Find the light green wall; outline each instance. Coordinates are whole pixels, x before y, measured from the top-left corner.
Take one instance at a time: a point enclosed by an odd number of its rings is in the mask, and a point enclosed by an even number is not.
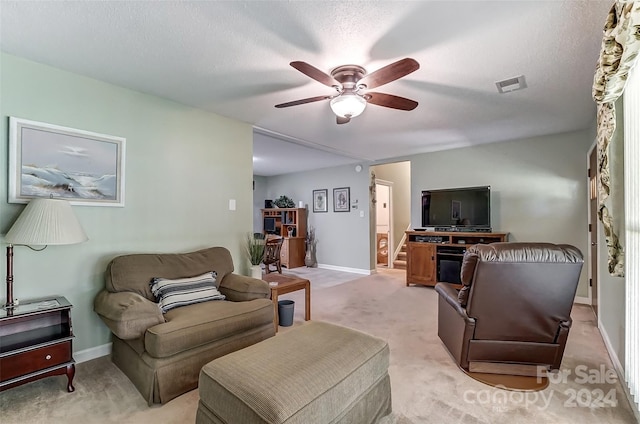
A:
[[[250,125],[158,98],[8,55],[2,54],[0,58],[0,129],[2,147],[0,153],[0,234],[4,235],[23,209],[23,205],[7,204],[8,116],[12,116],[126,138],[125,208],[77,206],[73,208],[90,239],[81,245],[49,246],[45,251],[36,253],[24,247],[16,247],[14,261],[15,297],[20,299],[57,294],[66,296],[73,305],[74,350],[78,351],[109,343],[109,332],[92,310],[93,297],[104,286],[103,275],[107,262],[118,254],[141,252],[180,252],[220,245],[231,249],[237,271],[246,272],[246,265],[240,249],[244,234],[252,229],[252,129]],[[228,211],[229,199],[237,200],[237,211]],[[1,261],[0,274],[6,275],[5,261]],[[4,304],[5,284],[0,293]]]

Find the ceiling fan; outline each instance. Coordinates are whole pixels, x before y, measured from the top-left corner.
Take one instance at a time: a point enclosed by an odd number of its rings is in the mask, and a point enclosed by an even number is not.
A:
[[[362,113],[368,103],[390,108],[409,111],[414,109],[418,106],[418,102],[403,97],[377,92],[369,92],[365,90],[378,87],[403,77],[419,69],[419,63],[409,57],[390,64],[371,73],[367,74],[363,67],[356,65],[343,65],[332,70],[330,75],[305,62],[299,61],[290,62],[291,66],[311,78],[336,90],[339,94],[312,97],[274,105],[277,109],[325,100],[331,100],[330,105],[337,118],[337,124],[344,124]]]

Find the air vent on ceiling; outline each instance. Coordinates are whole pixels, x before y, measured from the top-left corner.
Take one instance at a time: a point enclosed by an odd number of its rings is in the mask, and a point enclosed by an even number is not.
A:
[[[523,89],[527,87],[524,75],[519,76],[515,77],[496,82],[496,85],[499,93],[503,94],[504,93],[510,92]]]

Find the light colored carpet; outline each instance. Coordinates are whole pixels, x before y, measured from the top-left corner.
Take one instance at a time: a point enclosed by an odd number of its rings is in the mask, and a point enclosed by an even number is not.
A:
[[[390,370],[392,389],[393,413],[382,420],[382,424],[462,423],[508,423],[512,424],[551,423],[636,423],[620,383],[581,383],[580,370],[613,369],[595,324],[595,319],[589,307],[575,304],[573,313],[574,321],[562,367],[565,372],[572,371],[565,381],[554,381],[543,391],[530,393],[508,392],[487,386],[468,377],[457,368],[437,336],[437,295],[432,288],[404,286],[404,271],[388,270],[375,275],[355,279],[339,285],[312,290],[312,319],[326,321],[351,327],[388,340],[391,350]],[[198,397],[197,389],[161,406],[149,407],[125,376],[105,357],[78,365],[75,382],[76,393],[65,393],[65,377],[52,377],[0,393],[0,420],[2,424],[21,423],[194,423]],[[294,326],[304,325],[303,314],[304,294],[301,290],[282,297],[296,300]],[[617,399],[617,406],[610,406],[605,398],[598,402],[600,390],[605,395],[611,392],[608,400]],[[283,334],[293,327],[281,328],[279,334]]]
[[[293,275],[310,280],[312,292],[314,290],[327,288],[342,284],[363,277],[363,275],[359,274],[320,268],[315,268],[300,267],[289,269],[283,268],[283,275]]]

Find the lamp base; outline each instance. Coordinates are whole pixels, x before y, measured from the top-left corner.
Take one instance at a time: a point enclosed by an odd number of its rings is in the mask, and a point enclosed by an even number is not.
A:
[[[7,273],[6,282],[7,288],[6,304],[2,307],[6,310],[11,310],[15,308],[18,304],[14,301],[13,294],[13,245],[9,244],[6,249]]]

